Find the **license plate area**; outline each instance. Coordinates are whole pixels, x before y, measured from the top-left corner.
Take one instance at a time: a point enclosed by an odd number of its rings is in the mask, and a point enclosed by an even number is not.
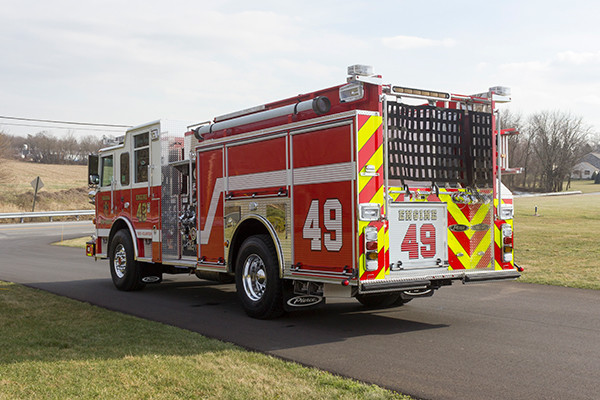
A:
[[[390,273],[414,269],[433,268],[448,268],[447,214],[447,205],[442,202],[438,203],[428,202],[403,202],[401,203],[391,203],[389,209]]]

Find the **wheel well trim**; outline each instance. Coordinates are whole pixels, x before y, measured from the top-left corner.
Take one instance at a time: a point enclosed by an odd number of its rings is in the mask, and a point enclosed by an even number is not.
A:
[[[125,223],[129,231],[130,236],[132,239],[134,251],[134,258],[137,262],[138,256],[138,250],[137,237],[134,230],[133,226],[130,221],[126,218],[122,217],[117,217],[113,223],[111,229],[109,236],[109,240],[108,247],[110,248],[111,243],[114,236],[119,229],[116,229],[116,221],[121,221]],[[107,250],[107,256],[108,254],[108,248]]]
[[[280,278],[283,278],[284,266],[285,259],[284,258],[283,249],[280,241],[275,229],[268,219],[260,215],[256,214],[250,214],[241,219],[237,224],[234,232],[231,238],[235,238],[238,232],[240,227],[247,221],[252,219],[257,221],[261,223],[266,229],[271,239],[274,244],[278,262],[279,266],[279,272]],[[230,253],[232,250],[230,248]]]

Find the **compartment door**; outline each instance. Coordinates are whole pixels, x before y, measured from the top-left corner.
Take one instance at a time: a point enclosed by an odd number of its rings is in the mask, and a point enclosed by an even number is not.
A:
[[[210,263],[218,263],[224,259],[224,236],[223,213],[224,208],[223,201],[224,180],[223,173],[223,148],[197,152],[197,188],[198,212],[197,219],[198,227],[199,245],[198,258]]]
[[[353,157],[353,125],[345,125],[321,129],[292,135],[294,239],[293,255],[293,263],[302,267],[294,274],[308,276],[316,276],[322,278],[342,278],[345,271],[355,265],[354,253],[355,249],[354,237],[356,216],[355,205],[355,195],[356,164]]]

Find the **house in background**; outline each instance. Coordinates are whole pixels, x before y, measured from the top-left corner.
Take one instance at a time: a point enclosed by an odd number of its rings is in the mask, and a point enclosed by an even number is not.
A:
[[[600,170],[600,153],[594,152],[590,153],[589,153],[582,157],[580,161],[582,162],[586,162],[594,166],[596,170]]]
[[[592,174],[600,169],[595,167],[595,166],[588,162],[583,161],[579,163],[574,166],[571,172],[571,180],[588,180],[592,179]]]
[[[600,153],[595,152],[591,152],[583,156],[580,160],[580,162],[573,167],[571,173],[571,179],[592,179],[592,175],[597,171],[600,171]]]

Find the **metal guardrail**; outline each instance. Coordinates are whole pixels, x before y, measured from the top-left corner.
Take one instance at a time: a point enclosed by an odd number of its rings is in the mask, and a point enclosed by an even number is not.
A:
[[[68,216],[76,216],[78,220],[80,216],[91,215],[95,215],[95,210],[70,210],[66,211],[53,211],[31,212],[0,213],[0,219],[19,219],[22,224],[25,218],[34,218],[49,217],[51,222],[53,217]]]

